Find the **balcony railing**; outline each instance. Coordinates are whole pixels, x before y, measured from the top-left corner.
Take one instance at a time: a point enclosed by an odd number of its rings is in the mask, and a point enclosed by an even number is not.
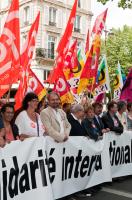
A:
[[[49,25],[52,26],[56,26],[56,23],[51,21],[49,21]]]
[[[54,59],[55,58],[54,51],[51,49],[37,48],[36,51],[36,55],[37,57],[41,57],[45,58]]]
[[[74,26],[74,32],[76,32],[80,33],[80,28],[75,28]]]

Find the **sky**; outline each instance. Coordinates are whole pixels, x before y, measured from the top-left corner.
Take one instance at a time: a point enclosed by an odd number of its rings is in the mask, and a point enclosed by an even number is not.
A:
[[[108,8],[108,13],[106,23],[107,30],[110,30],[112,27],[117,28],[122,28],[125,24],[129,26],[132,26],[132,10],[128,9],[123,10],[122,8],[118,8],[117,4],[118,0],[114,0],[113,2],[108,2],[105,6],[95,0],[92,0],[92,11],[94,15],[93,18],[92,23],[93,25],[93,22],[97,16],[98,15],[102,12],[107,8]]]

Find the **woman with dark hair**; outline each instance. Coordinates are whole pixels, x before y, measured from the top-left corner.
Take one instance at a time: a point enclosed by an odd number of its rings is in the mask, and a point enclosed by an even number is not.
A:
[[[44,127],[41,121],[40,116],[36,111],[36,110],[38,106],[39,101],[38,100],[38,96],[35,94],[31,92],[32,93],[27,93],[24,99],[23,98],[22,106],[22,110],[24,110],[20,112],[16,118],[15,122],[19,129],[20,138],[23,139],[30,137],[37,136],[43,136],[45,131]]]
[[[12,120],[14,116],[14,106],[9,103],[7,103],[3,105],[1,109],[1,112],[4,125],[5,131],[5,140],[8,142],[19,139],[18,128],[12,121]]]

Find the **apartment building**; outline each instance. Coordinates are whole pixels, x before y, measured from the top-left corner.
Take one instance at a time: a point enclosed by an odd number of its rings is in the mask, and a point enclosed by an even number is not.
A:
[[[39,10],[41,14],[39,29],[37,37],[35,55],[34,53],[34,58],[32,63],[32,67],[35,72],[40,79],[42,81],[46,79],[50,71],[54,65],[54,60],[56,55],[55,51],[59,41],[65,29],[68,19],[74,0],[19,0],[20,8],[20,17],[21,39],[21,47],[25,40],[28,32]],[[77,38],[78,42],[78,47],[84,48],[87,34],[88,28],[90,28],[92,15],[91,8],[91,0],[78,0],[78,5],[76,17],[74,25],[73,35],[73,39]],[[0,34],[4,24],[11,0],[4,0],[0,2]]]

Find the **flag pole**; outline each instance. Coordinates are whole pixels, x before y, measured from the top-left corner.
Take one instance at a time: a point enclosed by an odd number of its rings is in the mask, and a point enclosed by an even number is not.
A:
[[[6,99],[6,103],[9,103],[11,91],[12,84],[9,84],[9,88],[8,93]]]

